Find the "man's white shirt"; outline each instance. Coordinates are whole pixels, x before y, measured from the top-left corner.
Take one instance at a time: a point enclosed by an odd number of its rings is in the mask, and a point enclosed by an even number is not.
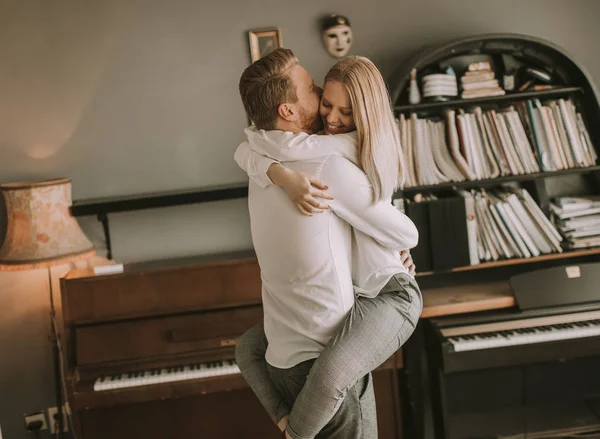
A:
[[[277,368],[289,368],[301,362],[318,356],[334,334],[354,303],[354,293],[374,298],[394,273],[407,273],[399,257],[399,251],[414,247],[418,240],[418,232],[411,220],[392,206],[389,199],[372,204],[372,189],[366,176],[356,164],[356,134],[324,136],[285,132],[246,129],[247,141],[241,144],[235,154],[235,161],[250,175],[249,202],[252,238],[261,269],[265,332],[268,340],[267,361]],[[329,186],[328,193],[335,198],[328,201],[332,209],[309,217],[302,215],[281,189],[273,185],[266,175],[267,168],[276,161],[293,170],[311,174]]]

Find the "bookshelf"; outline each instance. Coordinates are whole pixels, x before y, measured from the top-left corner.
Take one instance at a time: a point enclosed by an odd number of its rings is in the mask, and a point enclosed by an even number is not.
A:
[[[395,194],[395,198],[403,197],[403,195],[422,192],[431,192],[455,188],[468,189],[486,187],[497,186],[503,183],[514,182],[520,182],[567,175],[594,172],[600,172],[600,165],[587,167],[575,168],[557,171],[543,172],[528,174],[513,175],[490,179],[456,182],[450,182],[424,186],[416,186],[406,187]]]
[[[417,272],[415,277],[423,277],[446,273],[454,273],[480,270],[523,264],[530,264],[548,261],[562,260],[563,259],[568,260],[590,256],[600,255],[600,248],[590,248],[592,249],[587,249],[572,251],[565,251],[561,253],[554,253],[542,255],[536,257],[504,259],[496,261],[458,267],[450,269],[445,272],[436,272],[432,271],[424,272]]]
[[[403,349],[408,388],[430,390],[429,398],[414,397],[409,400],[407,437],[425,437],[426,424],[434,424],[436,438],[461,437],[455,426],[441,416],[437,401],[443,401],[448,387],[439,390],[437,371],[426,367],[440,360],[440,345],[428,340],[427,333],[431,326],[425,319],[455,314],[480,313],[479,319],[495,318],[498,308],[517,314],[517,301],[510,282],[512,276],[541,268],[600,262],[600,248],[567,249],[548,219],[552,199],[559,196],[600,194],[600,161],[575,158],[578,135],[582,136],[582,123],[589,133],[586,145],[593,145],[593,152],[600,157],[600,95],[592,79],[567,53],[550,42],[517,34],[487,34],[460,39],[421,52],[398,68],[388,81],[394,113],[398,119],[405,161],[420,166],[408,171],[408,184],[394,195],[396,206],[402,207],[420,231],[420,244],[411,251],[417,267],[416,277],[427,305],[415,332]],[[476,81],[463,75],[472,64],[487,62],[491,65],[480,77],[488,96],[465,99],[460,94],[442,101],[425,101],[425,87],[438,79],[447,94],[454,94],[454,85],[446,76],[449,66],[456,76],[457,91],[477,88],[461,86]],[[525,86],[540,70],[550,75],[550,89],[536,90]],[[412,71],[417,73],[417,81],[423,102],[410,104]],[[526,235],[531,238],[543,229],[544,233],[526,243],[514,244]],[[504,77],[514,80],[514,88],[505,86]],[[465,395],[475,389],[462,381]],[[489,96],[498,92],[497,87],[505,89],[505,95]],[[478,371],[475,383],[486,384]],[[404,148],[406,144],[415,146],[408,155]],[[513,221],[530,216],[531,223]],[[460,324],[466,324],[470,317],[460,316]],[[496,254],[484,253],[491,247],[496,247]],[[424,76],[441,74],[424,82]],[[497,166],[481,166],[495,160]],[[467,380],[467,374],[461,373],[460,380]],[[559,291],[567,297],[573,291]],[[520,187],[526,192],[503,186]],[[427,404],[434,400],[433,411]],[[533,79],[534,86],[544,84]],[[454,160],[455,168],[446,165]],[[575,240],[572,246],[583,245]],[[513,166],[517,160],[522,166]]]
[[[542,99],[562,97],[574,94],[579,94],[583,93],[583,87],[561,87],[554,89],[537,91],[523,92],[517,92],[495,97],[486,97],[466,99],[452,99],[447,101],[435,102],[428,102],[416,104],[400,105],[393,106],[396,113],[411,112],[429,112],[438,111],[449,108],[461,108],[487,104],[502,104],[536,98]]]
[[[489,194],[510,183],[525,189],[542,214],[548,217],[550,200],[555,196],[600,194],[600,161],[593,156],[600,154],[600,97],[592,80],[567,54],[548,42],[520,35],[500,34],[471,37],[431,49],[399,67],[389,81],[394,113],[398,117],[403,145],[413,145],[412,157],[405,154],[405,159],[414,160],[414,175],[408,185],[394,194],[394,199],[404,199],[404,207],[419,229],[429,256],[423,259],[422,270],[416,274],[425,287],[430,279],[455,273],[491,273],[503,266],[505,271],[522,265],[577,260],[583,258],[599,260],[600,248],[567,249],[563,241],[537,255],[533,250],[530,257],[522,257],[528,252],[505,252],[498,257],[486,255],[479,263],[469,262],[469,252],[474,253],[466,232],[456,233],[461,226],[460,214],[455,211],[463,201],[449,205],[449,197],[460,198],[456,190],[482,195],[492,210]],[[472,63],[489,62],[493,81],[503,89],[505,73],[509,72],[510,57],[513,63],[510,72],[517,66],[514,91],[506,90],[504,95],[462,99],[460,91],[466,82],[461,78]],[[432,74],[443,74],[449,66],[454,70],[459,91],[458,96],[410,104],[411,71],[416,68],[418,85],[421,96],[425,96],[425,77]],[[455,145],[459,143],[461,154],[469,166],[481,159],[495,161],[500,169],[500,157],[507,149],[507,140],[515,149],[512,153],[526,169],[526,161],[533,165],[524,171],[511,166],[489,174],[480,170],[468,177],[458,162]],[[443,137],[436,136],[435,128],[445,137],[445,146],[456,166],[462,173],[463,181],[442,172],[443,161],[437,162],[441,155],[435,151]],[[552,76],[548,89],[517,91],[532,79],[521,73],[528,73],[528,67],[547,72]],[[486,249],[495,238],[492,228],[501,229],[499,223],[506,221],[499,210],[496,227],[478,225],[477,242],[487,239]],[[584,138],[591,158],[583,163],[575,158],[574,143],[578,137]],[[463,206],[462,227],[468,229],[466,218],[475,215],[478,221],[494,221],[493,216],[475,208],[475,214]],[[550,167],[543,154],[538,133],[543,127],[546,151],[552,155]],[[414,205],[423,201],[429,212],[415,214]],[[572,106],[565,111],[551,108],[555,101],[557,108],[563,101]],[[426,169],[433,164],[450,182]],[[413,257],[419,270],[419,257],[425,253],[414,248]],[[417,220],[428,223],[426,239]],[[444,263],[434,263],[432,254],[443,255]],[[457,136],[451,135],[450,120],[455,120]],[[480,158],[474,160],[473,147],[480,147]],[[441,209],[430,207],[438,201],[447,206]],[[588,137],[581,131],[578,116],[588,132]],[[573,181],[582,182],[569,194]],[[470,142],[471,158],[464,142]],[[574,157],[568,166],[566,153]],[[474,116],[471,121],[465,121],[463,115]],[[421,155],[424,146],[432,151]],[[451,235],[448,239],[436,240],[443,235]],[[486,226],[488,237],[481,237]],[[574,135],[565,131],[575,127]],[[501,175],[494,178],[485,178],[485,175]],[[464,235],[463,241],[453,235]],[[551,145],[551,135],[557,143]],[[439,126],[431,128],[430,121]],[[450,138],[457,138],[452,146]],[[522,151],[532,156],[529,160]],[[417,201],[417,195],[426,197]],[[492,165],[483,168],[491,171]]]

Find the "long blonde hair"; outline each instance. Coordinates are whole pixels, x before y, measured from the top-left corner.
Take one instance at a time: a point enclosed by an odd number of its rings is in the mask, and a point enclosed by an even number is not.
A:
[[[352,56],[344,59],[335,64],[326,75],[325,81],[336,81],[342,84],[350,97],[354,121],[358,136],[358,152],[359,164],[373,187],[373,203],[391,198],[396,189],[403,186],[405,181],[405,165],[401,148],[399,132],[392,110],[391,101],[388,90],[381,74],[375,65],[368,58],[357,56]]]

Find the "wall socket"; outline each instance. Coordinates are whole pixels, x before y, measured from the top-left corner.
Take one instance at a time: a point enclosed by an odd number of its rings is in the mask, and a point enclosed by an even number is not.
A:
[[[44,413],[43,412],[39,412],[37,413],[33,413],[28,415],[24,415],[25,429],[29,431],[29,427],[32,423],[41,421],[41,426],[36,430],[38,431],[42,431],[47,429],[46,418]]]
[[[49,407],[48,410],[48,421],[50,424],[50,434],[56,434],[55,414],[57,417],[57,407]],[[63,418],[63,432],[68,432],[68,407],[63,406],[62,414]]]

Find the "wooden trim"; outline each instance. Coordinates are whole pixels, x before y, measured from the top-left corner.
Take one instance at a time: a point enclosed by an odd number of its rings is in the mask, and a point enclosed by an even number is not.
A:
[[[481,263],[481,264],[459,267],[454,268],[446,271],[441,271],[437,272],[433,271],[423,272],[417,272],[416,277],[428,276],[445,273],[449,273],[470,271],[522,264],[542,262],[552,260],[557,260],[575,258],[600,254],[600,247],[595,248],[542,255],[536,257],[507,259],[497,261]]]
[[[421,318],[428,318],[455,314],[459,314],[514,307],[516,303],[512,290],[508,281],[497,281],[493,282],[481,283],[427,289],[422,290],[424,305]]]

